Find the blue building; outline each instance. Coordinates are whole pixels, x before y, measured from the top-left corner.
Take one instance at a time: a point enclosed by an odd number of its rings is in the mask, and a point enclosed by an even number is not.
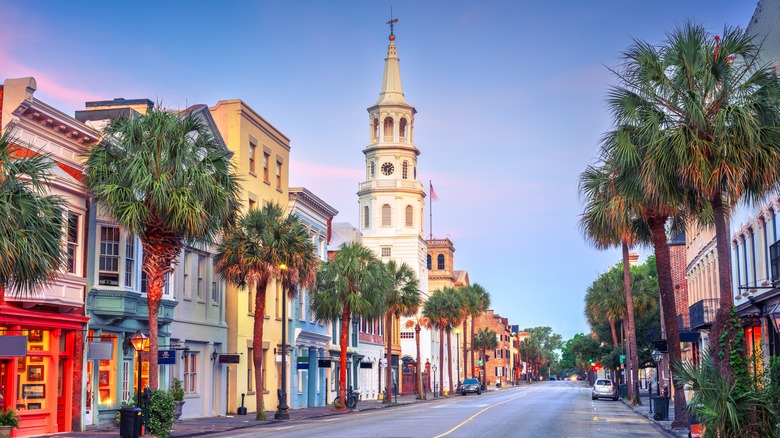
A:
[[[331,363],[327,360],[329,343],[332,339],[328,333],[328,321],[317,321],[309,306],[308,291],[303,288],[291,303],[290,318],[287,335],[291,343],[290,354],[290,381],[289,404],[292,409],[324,405],[329,401],[327,396],[328,372]],[[318,257],[322,263],[327,260],[327,247],[330,237],[332,219],[338,212],[307,189],[289,187],[289,197],[288,212],[296,216],[307,226]]]

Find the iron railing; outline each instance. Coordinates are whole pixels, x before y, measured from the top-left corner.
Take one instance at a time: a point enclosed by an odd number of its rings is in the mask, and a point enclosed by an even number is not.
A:
[[[704,299],[695,303],[689,307],[689,313],[690,327],[694,329],[706,329],[710,327],[715,319],[715,315],[719,307],[719,299]]]

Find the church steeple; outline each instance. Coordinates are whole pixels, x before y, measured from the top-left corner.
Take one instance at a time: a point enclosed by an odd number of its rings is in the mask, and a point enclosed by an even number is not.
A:
[[[381,91],[378,99],[375,105],[410,105],[406,101],[402,90],[399,63],[393,30],[394,24],[398,22],[398,19],[393,19],[388,22],[391,28],[391,32],[389,38],[390,42],[388,46]]]

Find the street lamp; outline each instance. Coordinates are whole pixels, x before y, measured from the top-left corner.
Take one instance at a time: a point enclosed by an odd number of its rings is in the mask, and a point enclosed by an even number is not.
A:
[[[459,326],[458,328],[455,328],[456,339],[457,361],[457,367],[456,365],[457,373],[457,381],[459,387],[460,385],[460,359],[459,355],[460,351],[459,344],[459,335],[461,331]]]
[[[130,337],[130,341],[133,347],[137,354],[137,362],[138,384],[138,391],[137,402],[136,406],[140,408],[141,404],[142,379],[141,366],[142,359],[141,358],[141,352],[149,348],[149,338],[143,334],[139,330],[135,334]]]
[[[661,381],[659,371],[659,363],[661,360],[663,356],[663,355],[656,347],[651,354],[656,364],[656,369],[657,391],[657,395],[660,395],[660,385]]]
[[[286,313],[286,303],[287,299],[285,287],[284,272],[287,268],[286,264],[279,264],[280,278],[282,282],[282,317],[281,324],[282,328],[281,347],[281,388],[277,389],[278,403],[278,408],[274,416],[275,420],[282,420],[289,419],[289,417],[286,393],[286,376],[287,372],[286,367],[287,346],[286,333],[286,322],[287,318]]]
[[[434,365],[432,366],[433,374],[433,380],[434,384],[433,386],[434,398],[437,398],[437,394],[436,389],[437,391],[436,377],[436,373],[437,369],[436,365]]]

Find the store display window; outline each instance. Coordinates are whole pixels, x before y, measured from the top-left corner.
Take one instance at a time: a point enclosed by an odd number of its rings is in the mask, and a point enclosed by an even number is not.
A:
[[[27,357],[18,357],[16,373],[16,410],[23,411],[45,410],[51,408],[47,400],[53,399],[47,395],[47,376],[56,371],[50,369],[52,365],[50,355],[51,349],[49,331],[34,329],[27,332]]]

